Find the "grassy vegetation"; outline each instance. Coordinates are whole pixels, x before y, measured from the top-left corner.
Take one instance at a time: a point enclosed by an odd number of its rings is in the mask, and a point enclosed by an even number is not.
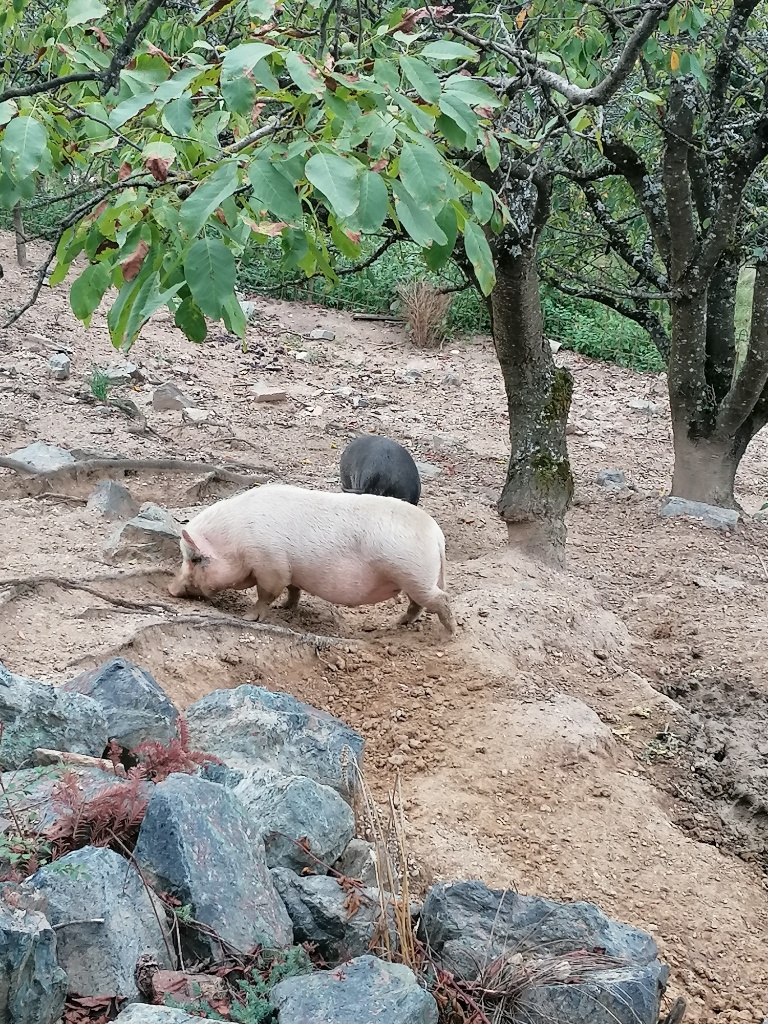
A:
[[[240,286],[243,291],[268,294],[288,300],[315,302],[331,308],[373,313],[387,313],[399,308],[398,284],[423,276],[436,285],[461,285],[462,277],[456,268],[441,275],[425,274],[418,247],[408,242],[395,244],[376,263],[357,274],[345,276],[332,289],[324,280],[298,281],[302,273],[282,266],[280,239],[273,239],[266,243],[250,245],[240,263]],[[542,292],[545,333],[565,346],[585,355],[642,371],[658,371],[664,368],[661,359],[646,334],[636,325],[595,302],[571,298],[544,286]],[[453,337],[489,332],[489,320],[486,305],[473,288],[455,292],[446,320],[448,333]],[[62,218],[84,198],[56,203],[53,195],[39,197],[34,208],[24,211],[25,228],[30,237],[52,238]],[[0,227],[11,229],[10,212],[0,210]],[[745,293],[748,318],[752,296]],[[340,257],[338,266],[347,268],[351,264]]]

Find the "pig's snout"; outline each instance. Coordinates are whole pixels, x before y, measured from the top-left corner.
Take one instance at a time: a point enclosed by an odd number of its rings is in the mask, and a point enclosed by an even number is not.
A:
[[[171,596],[176,597],[183,597],[187,592],[187,588],[183,580],[176,578],[168,585],[168,591]]]

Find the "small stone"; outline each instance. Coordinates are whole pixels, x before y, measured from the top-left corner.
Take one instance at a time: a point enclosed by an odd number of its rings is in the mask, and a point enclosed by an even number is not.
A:
[[[738,523],[740,516],[737,510],[724,508],[700,502],[692,501],[674,496],[670,496],[663,502],[659,512],[660,517],[665,518],[684,516],[689,516],[700,520],[707,527],[726,531],[734,529]]]
[[[67,987],[67,976],[58,964],[56,934],[42,912],[11,905],[14,894],[5,891],[0,899],[0,1020],[9,1024],[55,1024],[60,1018],[63,1011]]]
[[[423,989],[410,969],[404,965],[389,963],[369,955],[362,955],[338,969],[287,979],[274,987],[268,998],[279,1009],[279,1024],[359,1024],[376,1020],[388,1024],[437,1024],[439,1013],[434,997]]]
[[[163,1006],[145,1005],[136,1003],[129,1006],[121,1012],[115,1020],[116,1024],[190,1024],[190,1020],[197,1024],[213,1024],[214,1019],[206,1017],[191,1016],[187,1009],[179,1009]]]
[[[427,462],[416,462],[416,466],[419,472],[420,477],[422,481],[432,479],[438,477],[442,472],[441,468]]]
[[[122,519],[134,517],[139,511],[139,505],[126,487],[112,480],[101,480],[90,496],[86,505],[86,509],[100,512],[105,518],[114,519]]]
[[[68,450],[41,441],[37,441],[23,448],[10,453],[9,458],[22,463],[37,473],[51,472],[74,464],[76,460]]]
[[[328,964],[337,964],[368,952],[380,931],[381,908],[378,890],[366,889],[359,893],[359,906],[355,914],[350,916],[347,895],[336,879],[327,875],[314,875],[300,876],[285,868],[276,868],[271,872],[275,885],[292,921],[295,943],[311,942]],[[390,909],[388,913],[388,927],[391,945],[396,944],[397,935]]]
[[[598,472],[596,476],[596,484],[610,490],[614,489],[618,490],[626,488],[627,484],[625,473],[623,471],[607,469]]]
[[[639,412],[644,412],[650,416],[660,414],[663,409],[663,405],[645,399],[633,398],[628,402],[628,406],[632,409]]]
[[[188,408],[183,410],[182,414],[182,418],[187,422],[197,425],[204,423],[211,419],[212,413],[208,410],[204,410],[196,408]]]
[[[152,740],[166,744],[178,736],[178,711],[150,673],[122,657],[116,657],[94,669],[83,673],[62,685],[61,689],[66,692],[86,694],[100,703],[106,714],[110,740],[114,739],[123,747],[133,751],[140,743]]]
[[[442,381],[443,385],[450,386],[459,386],[461,382],[461,378],[458,374],[451,372],[447,372],[443,377]]]
[[[256,305],[253,301],[242,299],[238,299],[239,303],[246,321],[250,321],[256,318]]]
[[[57,352],[50,356],[48,363],[49,374],[54,380],[65,381],[70,378],[71,366],[71,361],[68,355],[61,352]]]
[[[179,556],[179,540],[181,536],[181,527],[167,511],[156,506],[150,506],[143,509],[138,515],[115,529],[105,543],[104,550],[105,557],[111,561],[133,558],[156,558],[165,559]]]
[[[193,404],[173,383],[166,383],[157,388],[154,392],[152,398],[152,406],[157,411],[176,411],[188,408]]]
[[[312,330],[309,335],[309,339],[315,341],[325,341],[334,342],[336,335],[332,330],[318,327]]]
[[[248,818],[264,839],[268,867],[288,868],[299,873],[306,867],[320,873],[338,858],[354,834],[354,816],[348,804],[332,789],[304,776],[292,776],[266,782],[261,771],[257,769],[247,775],[233,791],[247,812]]]
[[[233,768],[244,770],[269,767],[291,775],[305,775],[320,784],[330,786],[349,802],[356,786],[357,771],[362,764],[364,742],[361,736],[344,723],[327,713],[302,703],[290,694],[278,693],[254,685],[244,685],[230,690],[217,690],[188,707],[186,713],[192,747],[215,755]]]
[[[253,395],[256,402],[281,402],[287,400],[288,395],[286,391],[282,389],[268,385],[263,382],[257,382],[254,386]]]
[[[360,880],[367,887],[375,887],[377,883],[375,855],[373,848],[369,843],[362,839],[354,837],[350,841],[340,857],[332,866],[337,871],[346,877]]]
[[[189,775],[173,774],[155,787],[142,823],[134,855],[136,863],[155,888],[171,893],[190,909],[193,918],[211,929],[210,934],[193,928],[182,936],[186,956],[190,960],[223,955],[219,938],[245,953],[259,943],[271,948],[292,944],[292,930],[290,920],[276,891],[266,863],[263,841],[250,825],[243,809],[231,789]]]
[[[40,869],[24,883],[25,887],[42,891],[48,900],[47,916],[57,933],[57,957],[68,978],[68,991],[83,996],[114,994],[134,1001],[140,997],[134,975],[137,961],[141,955],[149,954],[164,968],[176,966],[169,961],[167,950],[172,948],[170,931],[165,926],[164,906],[154,895],[150,896],[136,868],[113,850],[85,846]]]
[[[120,364],[112,364],[101,371],[107,379],[110,386],[119,386],[131,383],[140,383],[145,379],[137,365],[127,361]]]
[[[550,347],[552,354],[556,354],[562,347],[562,343],[551,339],[548,339]]]
[[[12,674],[0,662],[0,721],[3,725],[0,741],[0,764],[9,771],[33,764],[33,751],[40,747],[100,757],[106,745],[108,732],[105,714],[100,704],[89,696],[67,693],[60,688]]]

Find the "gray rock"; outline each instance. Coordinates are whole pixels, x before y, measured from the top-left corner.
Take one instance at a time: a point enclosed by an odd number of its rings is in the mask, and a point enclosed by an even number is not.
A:
[[[254,386],[252,394],[256,402],[281,402],[286,400],[288,396],[286,391],[278,387],[271,386],[263,382],[257,382]]]
[[[441,468],[427,462],[415,462],[421,479],[426,480],[432,479],[438,477],[442,472]]]
[[[347,894],[335,878],[327,875],[314,875],[300,876],[285,868],[276,868],[272,872],[275,885],[293,923],[295,943],[312,942],[328,964],[337,964],[368,952],[379,934],[381,911],[378,892],[374,888],[360,891],[360,906],[352,916],[346,903]],[[397,935],[391,914],[387,914],[391,945],[396,945]]]
[[[740,516],[738,510],[719,507],[700,502],[692,501],[670,495],[662,504],[659,513],[660,517],[667,518],[682,516],[689,516],[701,520],[703,525],[720,530],[733,530],[738,523]]]
[[[244,772],[231,768],[224,764],[220,764],[209,762],[200,767],[198,773],[199,777],[207,781],[221,785],[233,789],[241,783],[246,776]]]
[[[195,1016],[190,1016],[189,1011],[162,1006],[132,1004],[122,1011],[115,1020],[117,1024],[205,1024],[214,1020],[212,1018]]]
[[[577,950],[602,950],[610,957],[621,959],[627,966],[580,974],[580,984],[541,984],[525,991],[525,1011],[520,1014],[520,1021],[588,1021],[592,1024],[656,1024],[669,970],[657,960],[657,946],[649,934],[607,918],[595,905],[579,902],[563,905],[551,900],[490,889],[478,881],[436,885],[429,893],[421,911],[419,936],[430,948],[439,965],[461,978],[474,979],[483,966],[512,951],[522,956],[524,961],[546,958],[564,961]],[[576,967],[566,967],[566,977],[576,974]]]
[[[68,991],[85,996],[116,994],[135,1002],[140,997],[134,975],[138,958],[146,954],[152,956],[163,969],[173,969],[171,936],[166,924],[164,907],[154,894],[150,896],[136,868],[119,854],[105,848],[83,847],[40,869],[26,881],[25,887],[42,891],[48,902],[47,920],[56,928],[58,962],[67,974]]]
[[[229,944],[245,953],[260,943],[270,947],[289,945],[293,939],[290,920],[275,888],[266,864],[263,842],[250,826],[242,808],[230,789],[192,776],[175,774],[156,786],[143,821],[134,854],[137,864],[158,890],[169,891],[191,910],[192,918],[207,926]],[[190,957],[221,956],[220,944],[215,937],[191,928],[185,929],[184,944]]]
[[[23,448],[10,453],[9,458],[22,463],[35,472],[40,473],[49,472],[75,464],[76,460],[70,452],[65,449],[41,441],[37,441]]]
[[[106,542],[104,548],[105,558],[114,561],[129,558],[148,559],[179,558],[179,540],[181,536],[181,527],[168,512],[156,506],[151,506],[142,510],[138,515],[115,529]]]
[[[459,386],[461,383],[461,379],[459,375],[453,372],[447,372],[442,379],[442,384],[448,386]]]
[[[7,1024],[53,1024],[58,1021],[63,1011],[67,985],[66,975],[57,962],[56,935],[43,914],[37,911],[12,906],[13,894],[7,893],[0,900],[0,1020]]]
[[[344,965],[344,969],[287,979],[274,987],[270,994],[270,1002],[279,1009],[279,1024],[366,1024],[375,1020],[387,1024],[438,1024],[438,1008],[434,998],[420,986],[413,972],[406,965],[392,964],[365,954]]]
[[[243,770],[267,766],[286,774],[305,775],[320,784],[332,787],[348,800],[356,786],[355,760],[361,767],[364,744],[363,738],[343,722],[326,713],[301,702],[289,694],[277,693],[252,685],[244,685],[231,690],[217,690],[187,708],[186,715],[192,747],[214,754],[230,766]]]
[[[634,398],[628,402],[629,408],[639,412],[645,412],[648,416],[657,415],[662,412],[663,408],[661,404],[644,399]]]
[[[336,791],[305,776],[284,777],[265,783],[262,772],[258,769],[249,773],[233,791],[245,808],[249,820],[264,839],[267,863],[270,868],[281,867],[300,872],[306,867],[322,873],[324,864],[329,866],[339,857],[354,834],[354,816],[352,810]],[[312,855],[302,848],[305,842]]]
[[[309,340],[320,341],[327,341],[331,342],[335,340],[335,332],[329,329],[319,327],[312,330],[309,335]]]
[[[252,301],[244,299],[238,299],[240,306],[247,321],[250,321],[256,318],[257,314],[256,304]]]
[[[399,382],[407,384],[413,384],[423,377],[423,370],[416,368],[408,368],[396,372],[396,378]]]
[[[155,740],[165,743],[178,736],[178,711],[151,674],[124,658],[117,657],[64,683],[61,689],[69,692],[86,694],[99,702],[106,712],[109,736],[128,749],[134,749],[144,741]]]
[[[65,381],[70,378],[71,368],[71,361],[68,355],[62,352],[56,352],[49,357],[48,364],[48,368],[49,374],[54,380]]]
[[[598,486],[613,490],[620,490],[627,487],[627,482],[625,472],[618,470],[606,469],[598,472],[595,479]]]
[[[375,887],[377,883],[375,853],[371,844],[362,839],[355,837],[349,843],[337,861],[331,866],[346,877],[358,879],[367,887]]]
[[[126,487],[112,480],[101,480],[89,497],[86,508],[99,512],[107,518],[121,519],[130,518],[136,515],[139,510],[139,505]]]
[[[212,411],[194,408],[183,409],[182,418],[187,422],[197,425],[207,422],[212,418]]]
[[[549,339],[549,343],[552,354],[555,354],[563,347],[561,342]]]
[[[4,725],[0,742],[0,766],[10,770],[26,767],[32,764],[31,755],[35,748],[40,747],[101,757],[107,742],[107,721],[101,705],[91,698],[80,694],[67,693],[60,688],[12,674],[0,662],[0,722]]]
[[[175,385],[169,382],[162,385],[155,389],[152,398],[152,407],[157,411],[176,411],[191,407],[194,403],[186,397]]]
[[[107,378],[110,386],[119,386],[134,382],[140,382],[144,380],[143,375],[137,365],[127,361],[125,362],[108,366],[101,371]]]

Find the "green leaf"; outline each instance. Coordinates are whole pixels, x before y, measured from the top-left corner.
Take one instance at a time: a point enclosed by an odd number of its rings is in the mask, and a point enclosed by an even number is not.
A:
[[[70,305],[75,316],[81,321],[86,323],[97,308],[110,285],[112,280],[112,268],[104,262],[88,265],[83,272],[73,283],[70,290]]]
[[[454,251],[458,235],[458,226],[456,212],[452,204],[446,204],[436,218],[436,223],[446,236],[446,243],[441,245],[434,242],[429,248],[424,249],[422,254],[428,268],[434,272],[441,270],[446,264]]]
[[[123,347],[130,347],[135,341],[143,327],[154,313],[168,302],[183,286],[183,281],[162,292],[158,291],[159,281],[159,272],[153,270],[142,283],[137,292],[126,322]]]
[[[342,220],[346,219],[354,213],[360,201],[360,183],[357,171],[357,163],[332,154],[316,153],[305,164],[305,174],[310,183],[324,195],[335,215]]]
[[[109,123],[115,128],[119,128],[136,115],[144,111],[154,103],[155,98],[153,92],[142,92],[125,100],[114,108],[109,115]]]
[[[486,161],[491,171],[495,171],[499,167],[501,160],[501,156],[500,147],[495,135],[491,132],[486,132],[484,151]]]
[[[442,61],[455,59],[462,60],[479,59],[477,52],[464,44],[447,40],[442,40],[427,44],[421,51],[421,56],[434,60]]]
[[[191,237],[197,236],[209,218],[225,199],[232,195],[238,187],[238,170],[236,162],[228,162],[219,167],[210,178],[205,181],[181,204],[180,223],[183,230]]]
[[[249,16],[253,19],[266,22],[271,19],[274,13],[275,5],[275,0],[248,0],[248,10]]]
[[[637,99],[642,99],[658,106],[663,105],[664,99],[657,94],[646,91],[640,91],[634,94]]]
[[[437,103],[441,94],[440,80],[430,66],[424,62],[412,57],[400,56],[400,64],[404,75],[423,100],[429,103]]]
[[[300,223],[302,216],[302,206],[293,184],[289,178],[267,158],[258,158],[251,163],[248,171],[249,179],[253,188],[256,199],[281,220],[295,224]]]
[[[235,113],[250,115],[256,95],[256,88],[251,76],[256,65],[267,56],[276,52],[274,47],[259,41],[240,45],[226,51],[222,62],[220,80],[221,91],[227,108]]]
[[[310,65],[308,61],[291,49],[285,56],[286,67],[291,78],[301,92],[319,97],[323,96],[325,92],[325,85],[315,69]]]
[[[484,296],[489,296],[495,284],[495,273],[491,251],[482,228],[471,221],[467,221],[464,227],[464,246],[466,254],[472,264],[482,292]]]
[[[444,84],[444,95],[451,93],[459,97],[467,104],[471,106],[481,106],[493,108],[499,107],[502,101],[499,97],[489,86],[477,79],[458,74],[455,74],[448,78]]]
[[[99,0],[69,0],[67,7],[67,19],[65,27],[69,27],[86,23],[90,21],[102,18],[108,14],[108,8]]]
[[[435,243],[439,245],[446,245],[448,240],[446,235],[438,225],[435,218],[425,209],[413,201],[412,197],[396,188],[396,198],[395,205],[397,215],[402,225],[413,240],[421,246],[426,248]]]
[[[0,103],[0,127],[3,127],[11,121],[11,120],[16,114],[18,110],[17,104],[12,100],[8,100]]]
[[[436,214],[448,197],[448,174],[444,163],[434,150],[411,143],[405,143],[402,147],[399,169],[399,176],[403,185],[416,205]]]
[[[379,174],[368,170],[360,176],[359,186],[360,190],[360,202],[354,217],[354,222],[363,233],[369,234],[378,231],[382,226],[387,215],[388,195],[386,184]]]
[[[184,270],[186,279],[193,297],[204,314],[216,320],[221,318],[227,296],[234,291],[237,276],[234,256],[218,238],[202,238],[192,245],[184,261]]]
[[[455,95],[445,94],[440,98],[439,106],[444,115],[454,121],[464,134],[467,148],[472,147],[476,142],[478,130],[478,119],[476,114],[462,99]]]
[[[192,297],[190,296],[182,300],[175,314],[175,324],[191,342],[202,343],[207,335],[207,326],[204,316]]]
[[[472,205],[473,211],[477,220],[480,224],[486,224],[491,218],[495,207],[493,190],[484,182],[478,181],[481,191],[472,196]]]
[[[163,125],[169,133],[177,137],[190,137],[193,129],[193,106],[190,95],[185,95],[166,104],[163,109],[161,118]]]
[[[369,141],[369,150],[370,156],[374,159],[378,159],[384,151],[389,149],[394,145],[396,138],[396,133],[393,121],[389,116],[386,120],[380,113],[374,113],[369,116],[376,118],[375,126],[370,134]]]
[[[29,116],[19,116],[9,123],[0,142],[0,158],[3,167],[11,179],[18,182],[31,177],[41,166],[47,155],[48,134],[44,126],[37,120]]]
[[[244,338],[247,324],[246,317],[239,300],[233,290],[224,301],[222,311],[222,316],[225,326],[229,332],[240,338]]]

